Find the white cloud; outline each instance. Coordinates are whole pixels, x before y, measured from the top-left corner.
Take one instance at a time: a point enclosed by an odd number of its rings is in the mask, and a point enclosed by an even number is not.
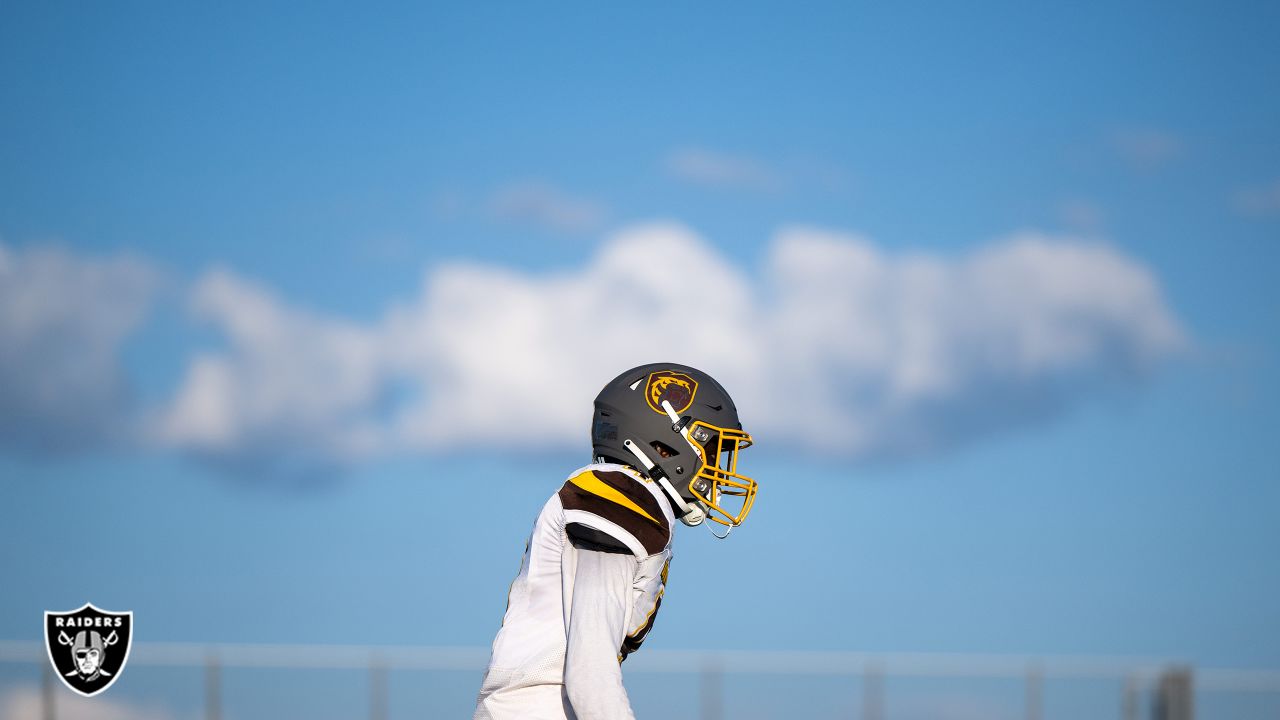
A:
[[[680,225],[651,225],[619,232],[585,268],[575,272],[541,276],[473,264],[440,267],[427,276],[422,297],[393,311],[386,328],[398,370],[410,374],[423,389],[424,400],[398,419],[397,438],[412,446],[452,446],[500,434],[516,444],[570,446],[585,433],[583,416],[598,388],[618,372],[657,355],[694,357],[723,366],[746,364],[736,358],[749,331],[749,318],[728,316],[696,322],[696,316],[728,301],[751,302],[746,279]]]
[[[529,181],[512,184],[498,189],[491,198],[490,207],[495,216],[505,220],[532,225],[557,232],[580,233],[597,229],[605,222],[606,210],[597,203],[575,196],[544,182]]]
[[[1250,188],[1239,191],[1235,198],[1236,208],[1241,212],[1248,215],[1269,215],[1280,214],[1280,179],[1268,185]]]
[[[163,435],[174,444],[233,459],[249,459],[291,448],[338,459],[389,450],[437,450],[475,446],[494,438],[526,448],[584,448],[592,398],[601,385],[626,367],[666,358],[708,369],[734,393],[748,427],[767,441],[847,456],[897,455],[926,452],[1053,416],[1117,383],[1143,374],[1179,348],[1184,337],[1153,276],[1143,265],[1105,246],[1029,233],[1006,238],[961,258],[886,254],[864,237],[803,228],[786,229],[776,237],[768,264],[755,273],[731,263],[680,224],[653,224],[618,232],[584,267],[555,273],[529,273],[479,263],[438,266],[426,274],[421,294],[393,305],[377,322],[362,326],[289,307],[266,292],[222,271],[204,279],[196,293],[196,303],[231,339],[228,350],[196,358],[169,413]]]
[[[194,313],[220,330],[229,344],[223,352],[204,352],[193,358],[170,407],[157,419],[154,438],[213,458],[305,464],[313,453],[323,460],[346,460],[380,450],[381,432],[372,415],[387,388],[376,330],[287,306],[266,289],[221,269],[208,272],[194,287],[191,302]]]
[[[664,166],[671,175],[683,180],[706,186],[760,190],[776,190],[782,183],[778,175],[753,159],[724,153],[705,148],[691,147],[674,150],[665,158]]]
[[[40,246],[14,250],[0,243],[0,446],[26,451],[55,451],[90,445],[127,432],[128,387],[117,359],[121,344],[143,319],[158,281],[158,273],[144,262],[120,257],[105,259],[82,257],[58,247]]]
[[[784,233],[775,246],[773,284],[779,300],[770,313],[777,377],[789,378],[775,389],[797,399],[821,420],[803,440],[830,451],[857,454],[903,454],[926,452],[993,431],[1052,416],[1121,377],[1139,374],[1179,347],[1182,335],[1148,270],[1108,248],[1028,234],[1007,238],[957,261],[928,256],[887,257],[865,240],[801,229]],[[786,401],[780,396],[763,405],[780,410]]]
[[[177,715],[158,705],[146,705],[130,703],[106,697],[85,698],[59,689],[55,694],[56,717],[60,720],[173,720]],[[45,718],[43,701],[39,689],[32,687],[18,687],[10,690],[0,700],[0,716],[8,720],[41,720]]]

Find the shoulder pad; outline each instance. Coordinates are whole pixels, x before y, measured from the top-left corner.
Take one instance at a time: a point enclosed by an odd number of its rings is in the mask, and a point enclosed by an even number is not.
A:
[[[585,470],[571,477],[558,493],[565,512],[566,521],[586,526],[605,533],[625,545],[638,557],[646,557],[662,551],[670,540],[671,526],[657,498],[638,480],[623,472],[599,470]]]
[[[574,546],[580,550],[587,550],[607,553],[633,555],[632,549],[609,533],[604,532],[578,522],[566,522],[565,530]]]

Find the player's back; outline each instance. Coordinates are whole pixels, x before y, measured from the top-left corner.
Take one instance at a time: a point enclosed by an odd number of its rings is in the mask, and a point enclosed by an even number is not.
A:
[[[636,647],[651,623],[664,586],[666,563],[670,556],[670,525],[674,519],[665,500],[631,469],[616,465],[596,464],[575,471],[560,491],[547,500],[533,526],[518,574],[510,587],[504,621],[493,643],[492,655],[481,689],[475,716],[477,720],[516,718],[542,719],[574,717],[563,692],[568,615],[572,600],[578,550],[569,539],[568,525],[622,539],[636,557],[637,569],[628,597],[618,599],[628,605],[628,624],[634,615],[643,629],[632,638]],[[631,519],[629,515],[643,515],[644,525]]]
[[[553,496],[544,506],[535,523],[523,556],[519,573],[511,585],[502,626],[494,641],[491,659],[482,687],[476,718],[516,716],[543,717],[538,711],[545,705],[551,712],[545,717],[564,718],[565,712],[559,707],[561,694],[558,688],[563,682],[566,631],[564,614],[562,570],[567,545],[563,541],[563,527],[558,521],[562,513],[558,497]]]

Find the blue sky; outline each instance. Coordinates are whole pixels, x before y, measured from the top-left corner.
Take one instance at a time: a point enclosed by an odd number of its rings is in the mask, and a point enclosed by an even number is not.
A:
[[[0,511],[0,638],[37,638],[41,611],[93,603],[137,612],[140,639],[263,642],[327,642],[485,645],[492,638],[527,529],[542,501],[586,455],[575,420],[604,379],[652,355],[703,362],[726,382],[760,441],[747,458],[762,486],[750,521],[724,544],[690,531],[679,539],[669,602],[650,642],[667,647],[1166,655],[1214,665],[1280,666],[1280,537],[1276,455],[1280,232],[1279,10],[1254,4],[889,6],[733,4],[698,8],[342,7],[10,6],[0,26],[0,276]],[[686,304],[717,307],[726,295],[742,301],[739,316],[680,328]],[[554,348],[600,337],[611,348],[569,367]],[[93,544],[73,529],[93,517]]]

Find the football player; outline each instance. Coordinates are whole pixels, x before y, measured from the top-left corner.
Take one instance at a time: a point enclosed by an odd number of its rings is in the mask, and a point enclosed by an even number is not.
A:
[[[706,374],[689,366],[661,363],[632,368],[607,384],[595,400],[592,433],[594,463],[574,472],[542,508],[527,543],[519,572],[511,586],[503,624],[495,639],[474,715],[475,720],[609,719],[634,717],[621,677],[621,662],[639,647],[654,624],[668,574],[675,520],[690,526],[706,524],[717,537],[725,537],[748,516],[756,491],[756,481],[737,472],[738,452],[753,442],[742,430],[735,405],[722,386]]]

